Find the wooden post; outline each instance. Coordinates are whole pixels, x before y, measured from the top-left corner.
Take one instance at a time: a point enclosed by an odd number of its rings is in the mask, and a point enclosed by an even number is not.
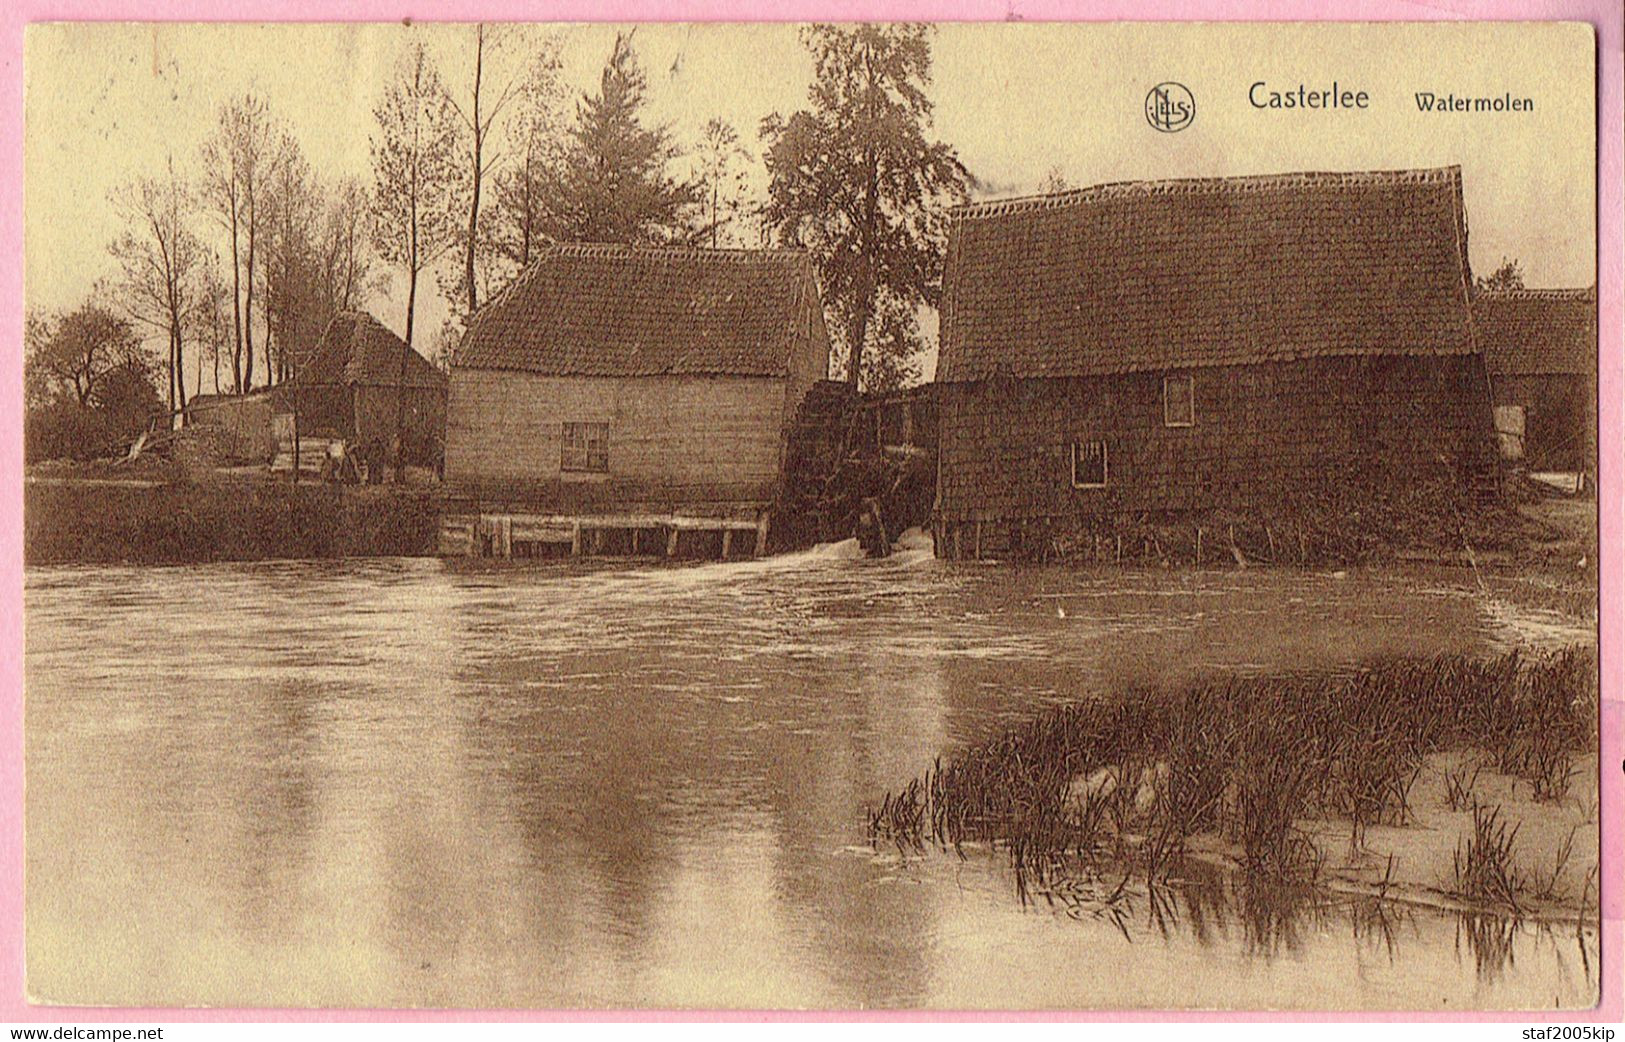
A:
[[[676,556],[678,546],[679,530],[674,524],[670,529],[667,541],[666,554],[667,558]]]
[[[722,532],[721,560],[726,560],[729,556],[733,532],[732,528],[724,526]]]
[[[581,523],[578,519],[574,524],[572,530],[571,552],[573,556],[581,556],[583,547],[582,540],[583,531]]]
[[[1203,529],[1199,525],[1197,529],[1196,552],[1196,564],[1198,568],[1201,564],[1202,551]]]
[[[754,556],[759,557],[765,556],[770,522],[770,514],[764,511],[758,521],[756,533],[756,544],[754,550]]]

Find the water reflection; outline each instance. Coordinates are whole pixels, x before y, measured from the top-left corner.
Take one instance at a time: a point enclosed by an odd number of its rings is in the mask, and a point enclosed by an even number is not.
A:
[[[1189,879],[1166,899],[1143,894],[1123,919],[1022,908],[1002,863],[984,852],[919,858],[866,849],[862,809],[947,750],[982,739],[1058,699],[1206,670],[1326,666],[1378,654],[1490,650],[1553,622],[1486,601],[1458,576],[1424,574],[1092,573],[943,566],[916,558],[863,563],[827,553],[726,566],[471,568],[411,560],[30,571],[26,589],[27,916],[29,990],[40,998],[94,1002],[580,1006],[1511,1006],[1590,1002],[1595,974],[1530,932],[1508,939],[1517,959],[1481,961],[1452,916],[1422,912],[1381,922],[1346,905],[1272,905],[1222,877]]]

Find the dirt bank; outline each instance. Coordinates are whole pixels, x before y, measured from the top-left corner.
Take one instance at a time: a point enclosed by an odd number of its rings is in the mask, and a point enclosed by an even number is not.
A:
[[[262,474],[224,474],[197,481],[45,474],[31,475],[24,487],[24,564],[172,564],[235,560],[428,555],[434,552],[439,516],[438,490],[420,486],[340,486],[267,480]]]

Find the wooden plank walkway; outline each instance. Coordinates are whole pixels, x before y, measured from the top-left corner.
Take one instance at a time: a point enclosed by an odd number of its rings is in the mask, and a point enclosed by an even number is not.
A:
[[[547,556],[652,556],[701,558],[721,560],[763,556],[769,529],[769,517],[764,510],[757,519],[704,517],[677,514],[569,515],[512,513],[448,514],[441,519],[439,555],[505,558]]]

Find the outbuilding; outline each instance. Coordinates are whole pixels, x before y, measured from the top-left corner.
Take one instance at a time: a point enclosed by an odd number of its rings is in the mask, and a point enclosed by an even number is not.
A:
[[[1496,427],[1503,455],[1533,471],[1594,472],[1596,449],[1597,297],[1594,289],[1524,289],[1478,292],[1473,311],[1494,394]]]
[[[447,376],[369,313],[347,310],[334,316],[292,379],[273,389],[277,412],[297,415],[301,436],[341,438],[375,461],[391,461],[395,439],[400,436],[402,457],[407,464],[428,467],[439,465],[446,424]]]

